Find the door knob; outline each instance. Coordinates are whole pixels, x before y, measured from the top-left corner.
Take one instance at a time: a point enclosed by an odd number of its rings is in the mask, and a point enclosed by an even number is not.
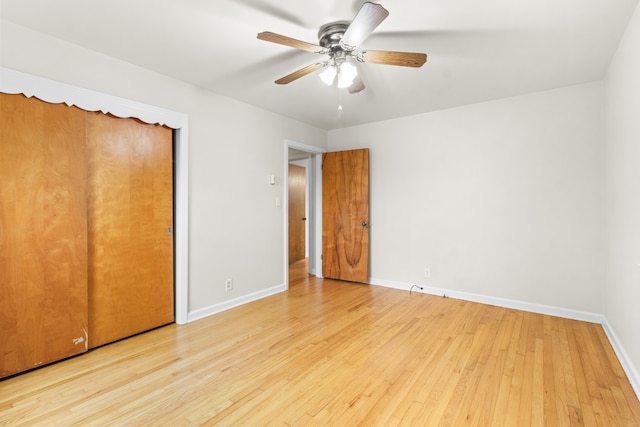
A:
[[[362,225],[363,227],[367,227],[368,224],[367,221],[362,221]]]

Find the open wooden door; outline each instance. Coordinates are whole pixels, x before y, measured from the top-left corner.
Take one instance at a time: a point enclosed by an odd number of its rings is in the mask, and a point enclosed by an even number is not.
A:
[[[136,120],[115,118],[101,113],[88,113],[87,138],[88,180],[88,223],[89,261],[88,265],[90,348],[173,322],[174,318],[173,247],[173,197],[172,130],[166,127],[142,123]]]
[[[323,220],[322,231],[323,277],[365,283],[369,277],[369,149],[323,153],[322,169],[322,202]]]
[[[298,165],[288,164],[288,203],[289,259],[289,264],[305,259],[306,206],[305,208],[306,188],[306,172],[305,168]]]
[[[84,352],[87,348],[87,257],[85,143],[85,111],[62,104],[55,105],[17,95],[0,94],[0,378]]]

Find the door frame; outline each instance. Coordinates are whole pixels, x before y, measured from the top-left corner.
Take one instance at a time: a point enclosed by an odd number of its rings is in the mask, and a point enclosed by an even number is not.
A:
[[[175,296],[175,323],[180,324],[188,323],[188,152],[188,114],[165,109],[55,81],[6,68],[0,66],[0,91],[9,94],[22,94],[28,97],[36,96],[37,98],[50,103],[64,103],[70,106],[74,105],[86,111],[99,111],[123,118],[135,117],[146,123],[166,125],[174,130],[175,156],[175,182],[174,203],[175,207],[174,226],[175,250],[174,254]]]
[[[301,143],[296,141],[285,139],[284,142],[284,210],[283,220],[284,222],[284,280],[285,288],[289,290],[289,263],[288,244],[289,240],[288,231],[288,180],[289,148],[309,153],[311,156],[310,163],[310,169],[307,174],[308,182],[307,187],[309,191],[308,197],[309,203],[308,221],[309,233],[309,272],[318,277],[322,277],[322,260],[321,262],[322,251],[322,154],[328,150],[326,149]]]

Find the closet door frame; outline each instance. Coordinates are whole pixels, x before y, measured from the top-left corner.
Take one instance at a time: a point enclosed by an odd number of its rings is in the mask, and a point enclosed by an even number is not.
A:
[[[86,111],[99,111],[123,118],[134,117],[146,123],[166,125],[174,130],[175,154],[175,214],[174,218],[175,258],[175,323],[184,324],[189,322],[188,303],[188,146],[188,115],[178,112],[157,107],[74,86],[0,67],[0,92],[11,94],[22,94],[28,97],[34,96],[48,103],[64,103],[70,106],[74,105]]]

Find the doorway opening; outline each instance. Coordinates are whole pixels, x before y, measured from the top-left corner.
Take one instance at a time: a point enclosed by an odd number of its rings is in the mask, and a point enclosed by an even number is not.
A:
[[[307,264],[307,273],[321,277],[321,271],[321,170],[322,153],[327,150],[285,139],[285,168],[284,173],[285,179],[284,228],[285,234],[284,269],[285,273],[284,282],[289,289],[290,257],[291,250],[300,251],[300,248],[290,248],[290,235],[289,226],[290,220],[289,171],[290,165],[304,169],[304,216],[298,214],[295,218],[300,217],[295,221],[300,221],[304,230],[304,259]]]
[[[305,260],[309,254],[309,228],[307,227],[308,199],[308,192],[306,187],[308,180],[306,176],[310,168],[310,156],[305,154],[291,153],[288,168],[288,215],[289,221],[288,226],[289,238],[288,236],[289,265]]]

